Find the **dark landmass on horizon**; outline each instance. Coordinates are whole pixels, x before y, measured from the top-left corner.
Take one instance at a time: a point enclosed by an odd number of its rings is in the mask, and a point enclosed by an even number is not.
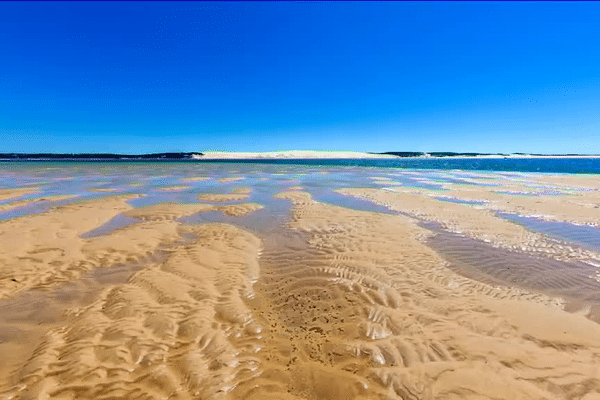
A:
[[[181,153],[171,152],[169,153],[133,154],[97,153],[0,153],[0,161],[108,161],[163,160],[167,161],[180,160],[187,160],[200,161],[205,153],[197,152],[191,152]],[[521,156],[525,157],[529,156],[538,157],[598,157],[600,155],[582,154],[548,154],[526,153],[484,153],[466,152],[462,153],[458,152],[406,152],[386,152],[378,153],[372,152],[369,154],[374,154],[391,155],[400,158],[433,158],[456,157],[469,157],[492,156],[502,157]],[[204,159],[207,161],[218,161],[218,159]],[[268,160],[259,158],[258,160]]]
[[[0,153],[0,160],[191,160],[193,155],[203,155],[203,153],[197,152],[192,152],[188,153],[159,153],[132,155],[128,154],[98,153]]]

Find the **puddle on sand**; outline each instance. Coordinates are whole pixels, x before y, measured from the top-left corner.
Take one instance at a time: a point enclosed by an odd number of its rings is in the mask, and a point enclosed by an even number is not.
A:
[[[397,214],[385,206],[377,204],[373,202],[355,197],[341,194],[333,191],[321,191],[319,192],[313,192],[312,195],[313,199],[320,202],[343,207],[355,210],[362,211],[377,212],[391,214]]]
[[[434,223],[421,223],[423,227],[436,233],[427,240],[426,244],[440,254],[449,264],[449,268],[465,277],[494,286],[509,286],[542,293],[550,296],[563,298],[568,304],[567,310],[572,311],[587,306],[591,309],[588,318],[600,324],[600,283],[593,278],[596,273],[596,268],[584,263],[575,261],[568,262],[534,256],[526,253],[516,252],[494,247],[489,244],[442,229]]]
[[[254,211],[242,216],[229,216],[224,214],[220,211],[215,211],[201,212],[187,217],[179,218],[179,222],[191,224],[202,223],[227,223],[248,230],[262,239],[270,235],[274,231],[279,230],[288,220],[291,208],[291,204],[288,200],[278,199],[272,196],[281,191],[282,188],[268,187],[254,188],[248,199],[234,203],[258,203],[264,207],[260,210]],[[235,202],[226,202],[222,203],[213,203],[217,205],[223,205],[230,204]]]
[[[483,205],[487,203],[486,201],[471,200],[457,199],[459,198],[438,196],[434,198],[441,201],[444,201],[458,204],[477,205]]]
[[[124,228],[133,224],[143,222],[139,219],[134,218],[123,214],[119,214],[104,224],[94,229],[84,233],[79,236],[85,239],[97,237],[106,235],[111,233],[119,229]]]
[[[580,247],[595,251],[600,251],[600,228],[586,225],[577,225],[567,222],[549,221],[534,217],[525,216],[521,216],[517,214],[497,212],[497,216],[502,218],[521,225],[533,231],[542,233],[558,240],[570,242]]]

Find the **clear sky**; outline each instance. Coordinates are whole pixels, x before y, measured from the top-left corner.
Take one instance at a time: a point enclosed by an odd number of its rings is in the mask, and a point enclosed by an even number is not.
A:
[[[0,152],[117,152],[130,153],[221,150],[231,151],[312,150],[524,152],[547,153],[600,153],[600,2],[468,2],[456,3],[434,2],[296,2],[220,3],[104,2],[0,2]]]

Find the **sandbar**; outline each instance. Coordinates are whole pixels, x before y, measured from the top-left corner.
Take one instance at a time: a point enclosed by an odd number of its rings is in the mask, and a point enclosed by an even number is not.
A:
[[[111,398],[188,399],[592,399],[600,397],[600,325],[580,313],[566,313],[564,299],[507,285],[492,285],[456,274],[442,255],[426,244],[433,234],[425,222],[503,250],[527,252],[554,260],[600,260],[600,254],[570,247],[498,217],[488,204],[474,206],[439,200],[430,188],[338,188],[337,193],[387,206],[391,212],[364,211],[317,201],[299,186],[275,193],[272,204],[161,203],[137,208],[130,203],[137,195],[112,196],[59,206],[42,213],[0,221],[0,312],[16,302],[24,310],[31,295],[41,298],[56,289],[78,282],[85,273],[115,268],[128,271],[123,279],[105,282],[90,298],[47,319],[0,320],[0,354],[11,362],[0,365],[0,397],[12,399],[107,399]],[[502,189],[525,190],[530,183],[488,187],[449,184],[443,195],[487,200],[498,208],[514,206]],[[565,208],[565,215],[598,199],[595,191],[580,191],[562,200],[543,199],[538,207]],[[235,220],[255,216],[279,218],[273,231],[244,229]],[[253,188],[247,187],[224,194],[205,194],[198,198],[213,202],[247,200]],[[134,222],[97,237],[81,236],[122,215]],[[225,222],[186,223],[196,214],[216,211],[232,217]],[[532,212],[536,203],[520,202],[514,207]],[[284,216],[262,214],[269,209],[287,210]],[[568,190],[570,183],[559,177],[556,182]],[[589,209],[574,216],[584,222]],[[378,177],[381,183],[392,182],[386,177]]]

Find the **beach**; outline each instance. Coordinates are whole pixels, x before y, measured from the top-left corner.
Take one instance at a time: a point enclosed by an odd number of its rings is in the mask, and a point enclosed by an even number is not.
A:
[[[224,163],[24,163],[0,165],[3,179],[0,189],[0,398],[25,399],[600,399],[600,232],[600,175],[337,166]]]

